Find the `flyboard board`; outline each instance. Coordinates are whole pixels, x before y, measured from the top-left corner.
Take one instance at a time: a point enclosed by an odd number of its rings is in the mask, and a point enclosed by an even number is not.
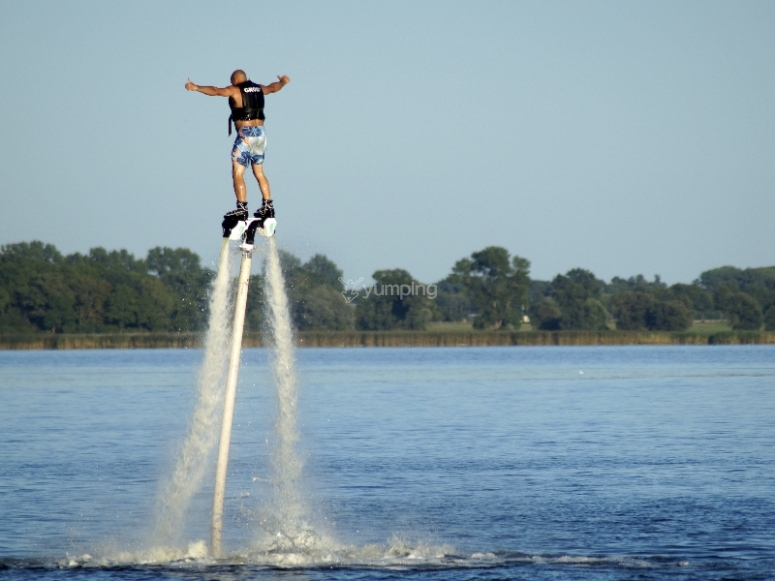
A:
[[[262,236],[267,238],[273,236],[276,228],[276,221],[273,217],[265,219],[262,224],[260,219],[256,218],[250,218],[244,221],[229,217],[224,219],[222,223],[223,237],[232,240],[242,240],[241,248],[244,250],[253,250],[256,231]]]

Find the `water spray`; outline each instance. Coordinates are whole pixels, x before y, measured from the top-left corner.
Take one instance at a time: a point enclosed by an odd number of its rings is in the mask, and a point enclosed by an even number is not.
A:
[[[159,496],[155,537],[155,546],[168,546],[176,542],[184,528],[186,512],[194,495],[199,489],[206,473],[216,443],[217,425],[226,373],[226,357],[229,346],[229,320],[231,288],[229,239],[223,238],[216,278],[211,282],[209,305],[209,323],[205,338],[203,363],[197,377],[198,399],[192,416],[188,433],[180,451],[172,477]]]

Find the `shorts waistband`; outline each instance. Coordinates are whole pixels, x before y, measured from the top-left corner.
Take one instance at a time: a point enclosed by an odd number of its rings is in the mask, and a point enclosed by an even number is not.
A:
[[[258,135],[265,131],[263,126],[244,126],[239,129],[238,133],[244,135]]]

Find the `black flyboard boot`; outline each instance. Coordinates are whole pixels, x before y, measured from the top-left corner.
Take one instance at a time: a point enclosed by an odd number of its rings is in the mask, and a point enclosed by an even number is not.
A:
[[[223,233],[223,237],[235,240],[240,239],[245,229],[245,223],[249,215],[246,203],[237,202],[237,208],[225,214],[222,224]]]
[[[253,215],[259,222],[257,229],[259,234],[265,237],[270,237],[274,234],[276,227],[275,213],[272,200],[264,200],[261,208]]]

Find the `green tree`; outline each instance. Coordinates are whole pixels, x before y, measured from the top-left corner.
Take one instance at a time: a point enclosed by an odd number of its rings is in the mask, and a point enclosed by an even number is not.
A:
[[[740,269],[730,266],[726,266],[702,273],[695,283],[714,294],[714,298],[723,300],[724,298],[741,291],[754,298],[764,312],[771,306],[775,304],[775,266],[768,267]],[[724,308],[717,305],[718,310]]]
[[[147,274],[147,265],[145,261],[141,259],[136,259],[134,255],[123,249],[119,251],[108,251],[101,247],[91,248],[89,255],[89,260],[94,264],[102,267],[103,271],[116,275],[129,272],[140,274]]]
[[[99,332],[105,330],[105,323],[104,319],[106,303],[111,291],[111,285],[106,281],[86,276],[73,272],[70,286],[73,291],[75,300],[74,307],[78,332]]]
[[[37,286],[40,294],[44,299],[43,307],[38,320],[41,328],[55,333],[72,332],[75,328],[76,317],[74,308],[75,298],[64,277],[58,269],[35,276],[34,282]]]
[[[660,301],[654,303],[647,315],[648,328],[651,330],[672,331],[683,331],[688,329],[692,324],[694,312],[681,301]]]
[[[775,306],[770,306],[767,310],[764,315],[764,323],[766,331],[775,331]]]
[[[318,285],[305,294],[303,298],[294,304],[293,311],[293,318],[296,328],[300,330],[345,330],[354,328],[354,321],[355,309],[347,303],[341,293],[327,285]]]
[[[46,314],[51,302],[51,298],[59,293],[60,289],[49,285],[54,282],[60,284],[59,267],[64,258],[54,246],[37,241],[3,245],[0,249],[0,297],[2,297],[0,308],[0,327],[5,331],[22,331],[51,330],[51,325],[57,326],[53,317],[46,318]],[[62,308],[63,300],[53,299],[57,308]]]
[[[605,283],[597,278],[589,271],[578,268],[567,272],[565,276],[558,274],[552,282],[552,297],[556,302],[562,314],[561,319],[561,329],[590,330],[607,330],[607,314],[600,300]]]
[[[754,298],[761,307],[763,312],[775,304],[775,290],[770,289],[759,285],[750,285],[743,289],[745,293]]]
[[[62,333],[63,332],[72,332],[75,327],[74,296],[66,284],[62,275],[56,269],[49,269],[32,275],[25,285],[16,289],[16,303],[29,320],[40,330]]]
[[[107,300],[105,316],[105,319],[108,324],[115,325],[122,331],[126,328],[137,327],[138,319],[136,294],[131,287],[123,284],[118,284],[112,291]]]
[[[714,307],[718,310],[727,312],[732,304],[732,300],[735,295],[739,294],[740,290],[736,283],[732,283],[731,285],[720,285],[715,288],[713,294]]]
[[[40,241],[33,241],[29,243],[26,242],[4,245],[0,247],[0,253],[4,261],[17,263],[26,265],[45,264],[61,264],[63,261],[63,255],[58,251],[54,245],[44,243]]]
[[[341,292],[343,288],[339,280],[343,274],[335,263],[322,254],[316,254],[305,263],[292,254],[284,251],[280,251],[280,261],[288,295],[290,312],[294,327],[299,330],[339,330],[352,329],[354,322],[354,306],[347,303]],[[264,274],[251,277],[248,298],[246,318],[246,328],[251,331],[256,331],[264,328],[268,306],[265,301],[264,290]]]
[[[172,316],[175,301],[173,293],[159,280],[152,277],[143,277],[139,282],[135,300],[137,320],[136,324],[138,329],[153,331],[172,331]]]
[[[703,288],[712,292],[716,290],[719,286],[736,286],[747,293],[749,287],[756,286],[775,290],[775,266],[769,267],[740,269],[732,266],[726,266],[703,272],[695,283]]]
[[[597,330],[607,330],[608,328],[609,313],[601,301],[593,298],[589,298],[584,302],[583,318],[588,329]]]
[[[309,286],[327,286],[334,290],[340,291],[344,290],[340,281],[343,275],[342,271],[337,267],[335,263],[322,254],[315,254],[306,263],[301,266],[301,272]]]
[[[464,321],[474,310],[473,304],[467,288],[462,282],[452,282],[448,277],[436,283],[437,293],[435,301],[438,308],[437,312],[439,320],[450,322],[457,322]]]
[[[60,292],[50,293],[47,298],[46,311],[42,321],[44,329],[59,333],[76,331],[76,316],[74,307],[75,299],[73,294],[62,288]]]
[[[761,327],[763,320],[761,308],[757,301],[749,295],[745,293],[740,292],[732,294],[725,302],[726,307],[724,310],[734,330],[757,330]]]
[[[39,283],[40,278],[37,276],[21,282],[13,290],[13,304],[23,317],[29,321],[29,323],[38,329],[45,329],[44,321],[47,305],[47,299],[46,294]]]
[[[490,328],[498,329],[509,326],[517,329],[521,326],[523,309],[527,302],[527,294],[530,282],[529,275],[530,261],[515,255],[511,260],[508,252],[505,248],[492,246],[472,254],[470,259],[462,259],[455,264],[450,281],[462,283],[466,287],[477,312],[474,321],[474,327],[479,329]]]
[[[342,330],[354,328],[354,305],[348,304],[341,292],[345,289],[340,281],[343,274],[333,261],[321,254],[316,254],[303,264],[299,262],[288,276],[292,287],[291,298],[291,312],[295,327],[300,330]]]
[[[302,261],[297,257],[291,253],[280,249],[278,252],[281,270],[286,281],[286,283],[293,283],[298,273],[302,266]]]
[[[562,314],[556,302],[550,298],[546,298],[531,305],[529,313],[531,324],[534,329],[541,330],[559,330],[561,327]]]
[[[684,301],[678,300],[661,301],[656,299],[649,293],[625,291],[614,295],[610,300],[617,323],[617,329],[624,330],[638,330],[647,329],[652,330],[673,331],[686,330],[691,326],[694,314],[692,310]]]
[[[189,250],[159,248],[149,251],[149,260],[139,260],[126,250],[108,251],[103,248],[94,248],[86,255],[75,253],[65,257],[52,245],[34,242],[0,246],[0,329],[5,331],[96,332],[123,329],[147,330],[194,329],[203,326],[207,281],[210,273],[199,266],[199,258]]]
[[[649,293],[654,296],[662,296],[665,292],[667,288],[666,284],[662,282],[659,275],[655,275],[653,282],[648,280],[641,274],[628,278],[614,277],[609,285],[606,286],[606,291],[610,294],[617,294],[625,291]]]
[[[534,305],[547,298],[551,295],[551,282],[532,279],[529,284],[528,299],[530,305]]]
[[[372,275],[375,282],[367,296],[356,305],[356,327],[363,330],[424,329],[431,319],[433,308],[431,300],[427,295],[427,288],[413,278],[407,271],[399,269],[377,271]],[[413,289],[426,288],[426,294],[414,294]]]
[[[6,318],[8,310],[11,304],[11,297],[9,292],[4,288],[0,286],[0,332],[4,329],[5,325],[4,325]]]
[[[624,291],[616,294],[612,297],[611,302],[614,316],[616,320],[616,328],[620,330],[639,330],[648,328],[648,320],[649,314],[654,308],[656,301],[650,294],[643,292]]]
[[[711,293],[697,285],[677,283],[673,285],[669,288],[670,296],[673,300],[678,300],[682,302],[689,308],[698,312],[707,312],[713,310],[713,297]]]
[[[166,274],[187,274],[193,272],[198,274],[201,270],[200,258],[196,253],[184,248],[173,249],[168,247],[156,247],[148,251],[146,262],[148,271],[156,274],[161,277]]]
[[[191,331],[203,329],[205,325],[207,309],[207,293],[208,285],[212,279],[214,273],[201,267],[200,258],[196,253],[184,248],[175,249],[164,247],[157,247],[148,251],[146,262],[149,271],[156,274],[165,286],[172,291],[172,304],[170,308],[170,327],[180,331]]]

